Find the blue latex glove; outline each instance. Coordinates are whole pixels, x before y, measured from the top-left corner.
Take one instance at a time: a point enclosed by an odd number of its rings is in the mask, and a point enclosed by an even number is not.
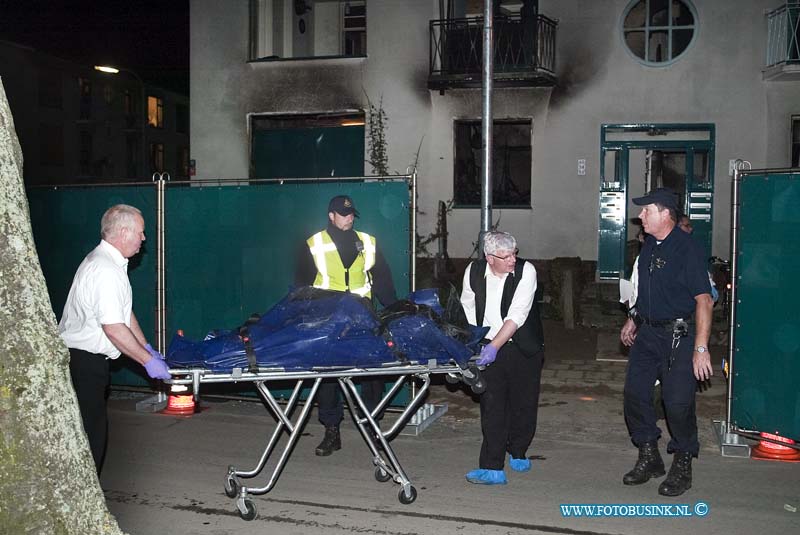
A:
[[[156,359],[164,360],[164,356],[159,352],[152,347],[149,343],[144,346],[153,358],[158,358]]]
[[[495,361],[497,353],[497,349],[493,346],[489,344],[483,347],[479,358],[475,363],[480,366],[484,366],[489,364]]]
[[[170,379],[171,375],[168,371],[168,366],[163,359],[154,357],[144,364],[144,367],[150,377],[154,379]]]

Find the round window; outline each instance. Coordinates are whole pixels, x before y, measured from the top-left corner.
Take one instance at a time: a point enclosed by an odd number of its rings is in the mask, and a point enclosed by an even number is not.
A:
[[[651,65],[664,65],[672,62],[688,49],[696,34],[696,16],[694,8],[688,0],[632,0],[625,11],[623,19],[623,38],[629,51],[644,63]]]

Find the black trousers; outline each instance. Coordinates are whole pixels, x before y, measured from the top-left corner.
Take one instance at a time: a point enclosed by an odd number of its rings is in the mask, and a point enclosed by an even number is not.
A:
[[[684,452],[697,456],[699,447],[696,418],[695,397],[697,385],[693,370],[694,332],[692,328],[688,336],[681,338],[677,349],[672,350],[672,333],[668,329],[642,325],[639,329],[633,346],[630,351],[624,391],[624,414],[632,441],[637,447],[647,442],[656,441],[661,436],[653,400],[654,385],[656,378],[661,381],[664,406],[671,439],[667,447],[667,453]],[[671,355],[672,361],[671,368],[668,363]]]
[[[339,426],[344,416],[343,401],[341,397],[341,392],[337,379],[331,380],[324,380],[320,385],[317,392],[318,412],[320,422],[326,427],[334,427]],[[379,378],[375,379],[362,379],[358,382],[361,387],[361,396],[367,408],[370,412],[375,408],[380,401],[383,395],[384,385],[384,379]]]
[[[536,431],[541,376],[544,354],[541,350],[532,356],[526,355],[516,343],[508,342],[501,348],[494,363],[488,366],[483,373],[487,386],[480,399],[481,423],[483,439],[478,466],[483,469],[503,470],[506,452],[518,459],[525,458]]]
[[[81,414],[84,430],[87,436],[98,475],[101,470],[105,453],[107,441],[107,414],[106,405],[110,378],[109,363],[105,355],[92,353],[83,350],[70,348],[70,371],[72,382],[77,398]]]

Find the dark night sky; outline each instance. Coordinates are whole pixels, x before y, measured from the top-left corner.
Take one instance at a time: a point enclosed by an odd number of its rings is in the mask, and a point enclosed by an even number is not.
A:
[[[27,45],[52,55],[86,65],[111,64],[135,70],[146,82],[189,95],[189,0],[0,0],[0,39]]]

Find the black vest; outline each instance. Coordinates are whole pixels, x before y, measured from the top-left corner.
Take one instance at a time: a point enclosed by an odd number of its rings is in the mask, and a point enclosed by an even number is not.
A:
[[[539,309],[539,296],[542,290],[541,286],[537,284],[537,289],[530,312],[524,324],[518,328],[512,338],[514,342],[518,344],[526,355],[533,355],[544,348],[544,338]],[[485,311],[486,297],[486,279],[484,275],[487,264],[486,259],[474,261],[470,268],[470,286],[475,295],[476,321],[478,326],[482,326]],[[514,272],[508,274],[505,281],[501,301],[501,314],[504,318],[507,314],[518,284],[522,277],[525,261],[521,259],[517,259]]]

